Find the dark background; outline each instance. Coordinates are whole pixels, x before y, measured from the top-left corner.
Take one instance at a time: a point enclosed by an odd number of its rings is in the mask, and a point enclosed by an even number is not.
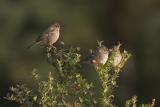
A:
[[[139,103],[149,103],[152,98],[160,99],[160,62],[160,14],[160,0],[0,0],[0,97],[0,107],[16,107],[17,104],[4,100],[3,98],[6,94],[8,92],[9,86],[19,83],[26,83],[32,85],[32,81],[29,77],[33,68],[37,68],[40,73],[47,75],[48,71],[52,70],[52,67],[46,62],[43,54],[38,46],[26,52],[26,48],[37,36],[40,33],[56,20],[62,25],[60,40],[64,41],[66,45],[81,46],[84,50],[95,46],[97,40],[103,40],[105,45],[110,48],[119,41],[123,43],[122,49],[125,49],[132,53],[132,57],[125,66],[119,80],[119,87],[115,90],[116,99],[116,103],[120,106],[124,105],[124,101],[134,95],[138,96]]]

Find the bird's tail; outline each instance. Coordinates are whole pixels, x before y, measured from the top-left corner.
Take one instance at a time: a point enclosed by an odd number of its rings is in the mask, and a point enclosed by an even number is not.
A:
[[[30,49],[36,45],[40,43],[40,40],[39,42],[35,41],[32,43],[32,44],[27,47],[27,49]]]

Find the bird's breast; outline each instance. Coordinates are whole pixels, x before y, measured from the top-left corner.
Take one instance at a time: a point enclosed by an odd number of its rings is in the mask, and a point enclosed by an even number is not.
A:
[[[105,64],[107,62],[108,58],[108,54],[104,54],[100,55],[100,62],[101,64]]]
[[[120,63],[122,58],[121,54],[116,54],[114,58],[113,65],[116,66]]]
[[[59,37],[59,32],[54,32],[50,33],[50,34],[48,38],[49,42],[50,45],[54,44],[58,39]]]

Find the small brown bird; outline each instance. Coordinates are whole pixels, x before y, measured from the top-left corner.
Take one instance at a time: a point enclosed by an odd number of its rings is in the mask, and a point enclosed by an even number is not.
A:
[[[38,38],[27,48],[30,48],[37,44],[40,44],[48,46],[53,47],[52,45],[58,40],[60,33],[60,27],[59,23],[55,23],[51,25],[48,29],[38,36]]]
[[[113,61],[113,65],[114,67],[118,65],[121,61],[122,60],[122,56],[120,50],[120,46],[123,44],[119,43],[118,44],[118,45],[113,47],[113,50],[111,50],[115,52],[115,56]]]
[[[103,47],[97,48],[93,53],[92,57],[93,57],[91,61],[91,63],[96,64],[94,65],[102,64],[103,65],[107,62],[109,53],[107,48],[104,46]]]

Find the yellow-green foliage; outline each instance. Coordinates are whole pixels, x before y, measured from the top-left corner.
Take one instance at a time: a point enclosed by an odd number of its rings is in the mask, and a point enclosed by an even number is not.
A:
[[[93,66],[100,80],[100,86],[101,84],[100,91],[100,98],[97,98],[93,95],[95,94],[93,90],[95,85],[95,84],[89,82],[85,77],[81,75],[81,69],[84,67],[82,66],[85,61],[81,59],[85,59],[80,53],[80,48],[72,48],[74,47],[69,48],[65,48],[64,44],[62,44],[56,48],[44,47],[46,51],[46,57],[48,62],[56,68],[56,72],[58,75],[57,79],[54,77],[54,73],[53,75],[49,71],[48,80],[45,81],[41,80],[40,75],[35,71],[32,72],[32,75],[36,84],[36,89],[28,88],[27,85],[21,84],[10,88],[11,92],[7,94],[6,99],[13,101],[19,102],[22,107],[99,107],[97,106],[104,107],[115,107],[117,106],[113,103],[114,97],[113,92],[117,86],[117,82],[116,80],[119,76],[121,70],[124,65],[131,55],[126,51],[121,52],[122,57],[121,61],[117,66],[113,66],[113,61],[115,56],[115,52],[111,51],[107,62],[103,65],[92,65],[90,62],[89,64]],[[133,99],[127,101],[126,103],[126,107],[136,107],[136,97],[131,98]],[[149,105],[151,106],[145,105],[140,106],[142,107],[152,107],[155,105],[153,104]],[[98,42],[98,47],[102,46],[102,42]]]
[[[125,107],[154,107],[155,105],[155,99],[153,99],[151,104],[144,104],[138,105],[137,102],[137,96],[133,96],[132,98],[126,101]]]

